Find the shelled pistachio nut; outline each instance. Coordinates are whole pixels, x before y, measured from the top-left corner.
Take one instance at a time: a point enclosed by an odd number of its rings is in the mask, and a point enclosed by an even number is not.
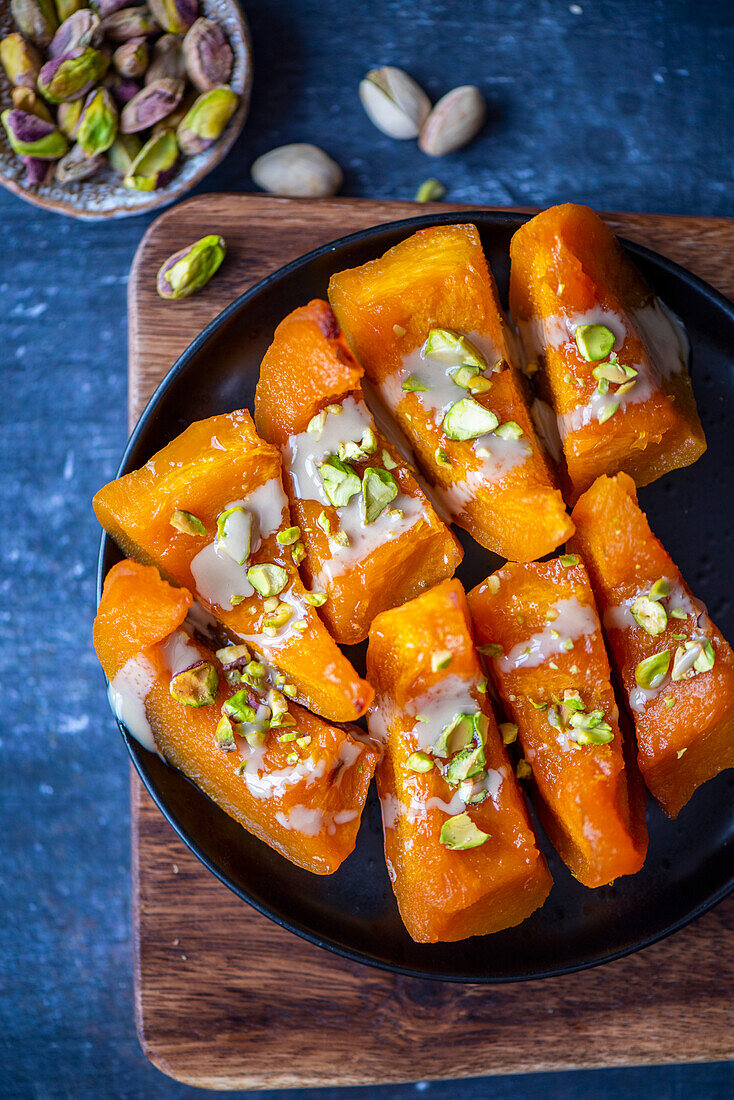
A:
[[[54,104],[81,98],[104,76],[108,66],[108,59],[100,52],[88,46],[73,51],[47,62],[41,69],[38,81],[38,88],[46,100]]]
[[[163,30],[170,33],[185,34],[197,18],[198,12],[198,0],[149,0],[149,5],[154,17]]]
[[[306,143],[296,143],[276,148],[258,158],[251,167],[251,174],[255,183],[264,190],[278,196],[316,198],[333,196],[342,185],[343,175],[339,166],[320,148]]]
[[[84,105],[84,100],[80,99],[64,103],[58,105],[56,118],[58,127],[68,138],[75,139],[78,125]]]
[[[391,65],[369,71],[359,86],[359,95],[363,106],[370,120],[384,133],[391,137],[403,140],[416,138],[431,110],[430,100],[421,87],[405,72]]]
[[[25,39],[20,33],[14,32],[2,39],[0,43],[0,61],[12,85],[34,89],[36,84],[41,67],[41,57],[33,45]]]
[[[77,129],[77,143],[89,157],[106,151],[114,141],[118,127],[118,112],[110,92],[104,88],[97,88],[90,93],[85,101]]]
[[[130,78],[121,77],[118,72],[109,72],[105,78],[104,85],[112,94],[119,109],[121,109],[135,97],[142,89],[140,83]]]
[[[49,45],[58,26],[58,18],[53,0],[11,0],[11,13],[18,28],[24,36],[38,46],[44,48]]]
[[[47,160],[35,157],[23,156],[22,160],[26,169],[26,182],[29,184],[39,185],[49,182],[54,173],[55,163],[51,160]]]
[[[171,255],[159,269],[156,286],[159,295],[164,298],[177,299],[187,297],[199,290],[209,281],[219,268],[226,254],[225,239],[216,235],[209,235]]]
[[[26,87],[14,87],[12,94],[12,99],[13,107],[26,113],[33,114],[47,122],[53,123],[54,119],[42,99],[33,91]]]
[[[233,53],[221,27],[207,18],[200,17],[192,24],[183,41],[183,55],[186,71],[191,81],[198,90],[205,91],[228,83],[231,75],[233,63]]]
[[[182,97],[184,90],[184,82],[179,80],[162,79],[146,86],[126,104],[121,113],[120,128],[123,133],[134,133],[149,128],[176,108]]]
[[[112,63],[115,68],[123,77],[132,78],[141,77],[147,70],[149,55],[147,40],[143,37],[136,37],[122,43],[114,52],[112,56]]]
[[[186,74],[183,57],[182,42],[180,36],[168,33],[161,36],[153,45],[149,67],[144,75],[146,84],[165,78],[179,80],[184,78]]]
[[[419,140],[419,148],[430,156],[444,156],[468,144],[480,130],[486,117],[486,103],[479,89],[474,86],[461,86],[450,91],[436,103],[421,129]]]
[[[87,7],[87,0],[54,0],[59,21],[61,24],[76,12]]]
[[[180,149],[184,155],[194,155],[203,151],[213,144],[222,134],[235,111],[238,103],[238,96],[229,86],[223,85],[200,94],[177,128],[177,138]]]
[[[47,50],[47,54],[50,59],[60,57],[76,49],[87,46],[99,47],[103,39],[100,17],[88,9],[82,9],[72,15],[62,23],[56,32]]]
[[[46,160],[54,160],[60,158],[67,150],[67,139],[54,125],[37,116],[14,108],[3,111],[0,116],[11,146],[16,153]]]
[[[102,27],[105,37],[114,42],[122,42],[134,37],[147,36],[157,33],[160,28],[147,7],[126,7],[103,18]]]
[[[171,129],[148,140],[131,165],[123,180],[125,186],[132,189],[147,191],[153,191],[166,185],[174,175],[174,169],[179,153],[175,134]]]
[[[123,134],[119,133],[107,153],[109,164],[120,176],[124,176],[129,170],[142,148],[142,140],[135,134]]]
[[[103,154],[88,155],[81,145],[76,144],[56,163],[55,174],[57,180],[62,183],[85,180],[91,177],[104,166],[106,159]]]

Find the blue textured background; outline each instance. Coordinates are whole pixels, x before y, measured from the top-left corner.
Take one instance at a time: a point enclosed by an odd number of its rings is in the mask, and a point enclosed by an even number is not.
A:
[[[202,1095],[167,1080],[145,1061],[135,1038],[132,1003],[127,760],[104,700],[102,677],[90,647],[97,531],[89,503],[94,489],[113,475],[125,441],[126,283],[130,262],[149,218],[94,225],[45,214],[4,192],[0,193],[0,366],[1,376],[0,489],[4,519],[0,541],[0,657],[3,788],[0,806],[0,1096],[162,1098]],[[200,190],[251,190],[248,167],[256,155],[286,141],[314,141],[344,166],[346,195],[410,199],[422,179],[435,174],[448,186],[450,201],[545,205],[564,200],[586,201],[598,208],[719,215],[732,213],[731,121],[734,47],[734,6],[675,0],[583,0],[577,5],[543,0],[420,0],[254,0],[246,6],[254,37],[256,75],[251,120],[231,155]],[[474,145],[442,161],[431,161],[412,143],[392,142],[370,126],[356,99],[357,81],[369,67],[387,62],[408,68],[434,98],[460,83],[478,83],[490,101],[489,124]],[[691,1066],[554,1074],[461,1083],[311,1092],[313,1100],[367,1097],[477,1100],[481,1097],[725,1097],[734,1091],[731,1066]]]

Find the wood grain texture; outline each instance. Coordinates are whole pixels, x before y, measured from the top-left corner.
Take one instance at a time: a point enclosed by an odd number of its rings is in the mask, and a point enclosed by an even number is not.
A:
[[[149,1059],[165,1073],[189,1084],[214,1088],[276,1088],[381,1083],[571,1068],[718,1060],[734,1057],[731,990],[734,979],[734,897],[672,937],[626,959],[577,975],[498,987],[460,986],[400,977],[340,959],[293,936],[244,905],[200,865],[171,830],[133,774],[131,785],[136,1012],[140,1041]],[[130,347],[129,410],[131,425],[165,372],[196,334],[234,298],[260,278],[309,249],[350,231],[444,207],[345,199],[314,203],[255,196],[217,195],[193,199],[162,215],[149,229],[136,255],[129,284]],[[606,218],[615,230],[676,260],[734,298],[734,220],[613,213]],[[203,294],[180,303],[161,302],[155,291],[155,272],[168,253],[211,231],[222,234],[228,242],[228,262]]]

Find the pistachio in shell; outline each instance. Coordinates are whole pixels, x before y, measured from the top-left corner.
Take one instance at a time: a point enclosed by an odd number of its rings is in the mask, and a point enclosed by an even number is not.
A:
[[[226,247],[224,239],[217,235],[208,235],[171,255],[160,268],[157,277],[157,291],[161,297],[169,299],[180,299],[191,295],[206,285],[219,268],[226,254]]]
[[[130,78],[121,77],[118,72],[109,72],[104,81],[104,86],[108,88],[112,94],[119,109],[121,109],[137,95],[142,89],[140,83]]]
[[[167,33],[163,35],[154,43],[151,56],[150,64],[145,74],[145,84],[166,78],[180,80],[186,76],[186,72],[183,58],[182,41],[179,35]]]
[[[331,157],[318,147],[308,143],[293,143],[273,149],[256,159],[251,168],[251,174],[255,183],[265,191],[279,196],[305,198],[319,198],[334,195],[342,185],[343,177],[341,169]]]
[[[26,169],[26,183],[34,185],[39,185],[49,182],[54,173],[55,165],[53,161],[29,156],[23,156],[22,160]]]
[[[53,104],[83,98],[104,75],[108,66],[108,59],[99,51],[87,46],[72,51],[58,58],[49,60],[42,68],[38,80],[38,87],[45,99]]]
[[[77,11],[84,9],[88,7],[87,0],[54,0],[59,21],[61,24]]]
[[[55,175],[57,180],[62,183],[81,181],[91,177],[105,165],[105,159],[104,154],[88,155],[81,145],[76,144],[58,161],[55,167]]]
[[[103,18],[102,27],[105,36],[113,42],[123,42],[129,39],[142,36],[146,37],[158,32],[160,28],[146,6],[126,7]]]
[[[221,27],[211,20],[200,16],[193,24],[183,40],[183,54],[186,70],[191,81],[199,91],[205,91],[228,83],[231,75],[233,63],[233,53]]]
[[[124,185],[129,188],[144,191],[152,191],[165,186],[173,176],[179,152],[174,130],[168,130],[163,133],[149,139],[131,165],[123,180]]]
[[[104,88],[98,88],[91,91],[85,102],[77,129],[77,142],[89,157],[106,151],[114,141],[118,126],[118,112],[110,92]]]
[[[37,46],[44,48],[49,45],[58,26],[58,20],[53,0],[11,0],[11,13],[20,32]]]
[[[148,47],[146,37],[136,37],[128,40],[120,45],[114,52],[112,56],[112,64],[121,76],[128,78],[141,77],[146,71],[148,64]]]
[[[60,158],[67,150],[67,139],[54,125],[35,115],[14,108],[3,111],[0,117],[7,133],[11,148],[18,154],[46,160],[54,160]]]
[[[149,0],[149,6],[156,21],[167,33],[185,34],[197,18],[198,12],[198,0]]]
[[[81,99],[59,104],[56,119],[58,128],[70,139],[76,139],[77,128],[79,123],[84,105],[84,101]]]
[[[194,155],[204,151],[220,137],[237,108],[238,96],[229,86],[223,85],[202,93],[196,100],[179,125],[177,131],[178,144],[184,155]]]
[[[142,149],[142,140],[135,134],[123,134],[119,133],[109,149],[107,155],[110,166],[123,178]]]
[[[47,122],[53,123],[53,118],[45,104],[34,91],[26,87],[17,86],[12,90],[12,99],[13,107],[30,114],[33,114]]]
[[[59,57],[81,47],[89,46],[98,47],[102,41],[101,21],[97,15],[88,9],[82,9],[72,15],[62,23],[56,32],[48,48],[47,53],[50,59]]]
[[[151,127],[178,107],[184,91],[184,82],[164,79],[145,86],[123,109],[120,121],[120,130],[125,133],[134,133]]]
[[[41,66],[41,58],[36,48],[18,32],[14,32],[4,38],[0,42],[0,61],[12,85],[34,89],[37,81]]]

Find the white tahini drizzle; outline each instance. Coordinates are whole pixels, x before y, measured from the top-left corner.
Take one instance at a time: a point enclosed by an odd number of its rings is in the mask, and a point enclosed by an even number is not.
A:
[[[156,672],[152,664],[141,654],[128,661],[109,684],[108,697],[114,713],[135,739],[145,748],[153,752],[157,751],[154,735],[146,713],[145,700],[156,678]]]
[[[201,660],[199,652],[190,642],[190,637],[181,629],[175,631],[160,644],[159,649],[170,675],[174,676]]]
[[[415,717],[414,725],[407,735],[413,738],[418,749],[425,751],[432,749],[444,728],[460,713],[475,714],[479,709],[476,699],[472,694],[472,688],[476,689],[476,681],[464,679],[453,674],[445,677],[427,692],[409,702],[405,709],[407,714]]]
[[[515,645],[508,654],[496,659],[499,669],[506,674],[520,668],[536,667],[556,655],[567,652],[565,642],[595,633],[599,628],[597,617],[592,607],[580,603],[575,597],[555,601],[551,606],[558,614],[542,631],[534,634],[526,640]]]
[[[325,829],[331,836],[335,833],[338,826],[353,820],[358,816],[358,810],[348,810],[329,812],[316,808],[299,805],[294,807],[287,813],[279,811],[275,815],[276,821],[288,830],[294,830],[308,836],[315,836],[319,834]]]

